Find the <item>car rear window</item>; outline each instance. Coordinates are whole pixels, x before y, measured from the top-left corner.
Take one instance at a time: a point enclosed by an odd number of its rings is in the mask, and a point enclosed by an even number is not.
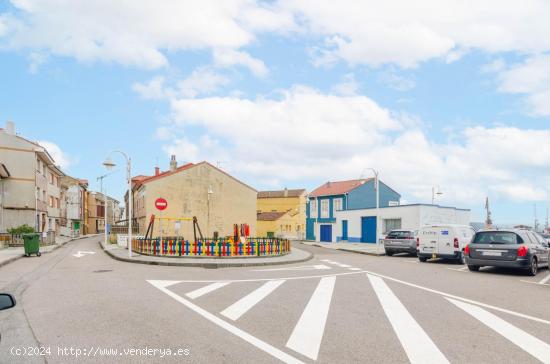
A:
[[[523,242],[521,238],[516,234],[512,232],[477,232],[472,242],[474,244],[522,244]]]
[[[410,238],[412,235],[412,233],[408,231],[393,231],[388,234],[388,238],[391,239],[403,239]]]

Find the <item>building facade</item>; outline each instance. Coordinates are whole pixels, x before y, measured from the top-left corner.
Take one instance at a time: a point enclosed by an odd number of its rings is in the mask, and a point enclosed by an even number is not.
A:
[[[257,236],[275,236],[293,239],[303,239],[305,235],[306,205],[306,199],[307,193],[305,189],[286,189],[274,191],[262,191],[258,192],[257,205]]]
[[[88,180],[77,179],[69,176],[64,176],[61,180],[61,215],[63,216],[61,226],[61,235],[76,237],[84,234],[85,216],[87,213],[85,203],[88,185]]]
[[[169,171],[161,172],[157,167],[153,176],[137,176],[133,178],[133,216],[139,227],[140,234],[145,234],[152,215],[165,220],[155,220],[152,236],[182,236],[187,239],[193,239],[193,226],[191,220],[182,220],[178,222],[174,219],[190,219],[196,215],[204,237],[211,237],[216,233],[220,236],[229,236],[233,234],[233,224],[249,224],[251,236],[256,235],[256,203],[257,191],[244,183],[206,162],[194,164],[191,163],[178,167],[174,156],[172,156]],[[168,203],[167,208],[161,212],[155,208],[155,201],[159,198],[164,198]]]
[[[376,208],[376,196],[375,179],[363,179],[331,182],[327,182],[310,193],[308,197],[306,223],[306,239],[327,242],[331,242],[336,241],[336,212],[342,210],[361,209]],[[399,205],[401,196],[388,186],[379,180],[379,207],[386,207]],[[376,225],[376,216],[374,216],[374,220],[371,218],[368,223]],[[364,238],[365,242],[370,242],[371,236],[370,235],[368,240]],[[372,239],[376,240],[376,236]]]
[[[412,205],[388,206],[380,208],[378,214],[375,208],[339,210],[335,212],[335,231],[331,241],[336,242],[342,241],[347,242],[376,242],[376,236],[382,238],[390,231],[396,229],[410,230],[414,231],[425,225],[446,224],[470,225],[470,210],[443,206],[424,204],[410,204]],[[379,226],[380,234],[376,234],[376,221],[377,215],[380,220]]]
[[[65,176],[45,148],[20,136],[15,133],[15,127],[13,123],[8,122],[5,129],[0,129],[0,160],[8,171],[10,175],[2,180],[2,215],[0,232],[5,232],[10,228],[18,227],[24,224],[34,227],[36,231],[43,232],[52,231],[59,232],[61,219],[61,199],[60,178]]]

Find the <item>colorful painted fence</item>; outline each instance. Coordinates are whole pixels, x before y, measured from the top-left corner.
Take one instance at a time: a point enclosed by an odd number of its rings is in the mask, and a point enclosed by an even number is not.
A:
[[[245,257],[264,256],[274,256],[286,254],[290,252],[290,241],[286,239],[274,238],[249,238],[244,243],[240,241],[234,242],[233,239],[206,239],[193,242],[187,240],[175,238],[157,238],[151,239],[137,238],[132,240],[132,250],[140,254],[158,256],[178,256],[191,257],[195,256],[212,257],[224,257],[241,256]]]

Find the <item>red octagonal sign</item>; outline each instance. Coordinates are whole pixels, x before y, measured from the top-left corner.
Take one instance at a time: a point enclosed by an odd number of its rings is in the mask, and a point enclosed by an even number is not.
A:
[[[155,207],[159,210],[161,211],[166,209],[168,205],[167,201],[163,198],[159,198],[155,200]]]

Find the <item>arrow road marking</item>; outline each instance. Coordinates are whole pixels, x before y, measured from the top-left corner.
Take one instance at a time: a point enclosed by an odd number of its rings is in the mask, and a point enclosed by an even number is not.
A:
[[[91,255],[96,254],[96,252],[82,251],[78,251],[77,254],[73,254],[73,256],[78,258],[82,257],[86,255]]]
[[[291,271],[312,270],[327,270],[332,268],[330,267],[325,265],[319,264],[320,265],[303,266],[295,267],[279,268],[267,269],[251,270],[254,271]]]

